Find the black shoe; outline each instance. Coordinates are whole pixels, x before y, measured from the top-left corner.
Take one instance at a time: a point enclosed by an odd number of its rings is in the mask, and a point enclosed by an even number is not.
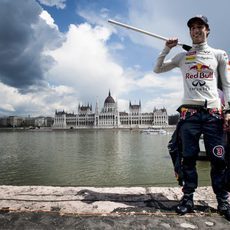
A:
[[[194,209],[193,194],[188,194],[190,195],[185,194],[180,201],[178,206],[176,208],[176,212],[181,215],[183,215],[187,213],[191,213],[193,210]]]
[[[219,215],[223,215],[229,222],[230,220],[230,206],[228,202],[229,201],[221,201],[219,202],[218,203],[218,208],[217,206],[218,212],[221,214]]]

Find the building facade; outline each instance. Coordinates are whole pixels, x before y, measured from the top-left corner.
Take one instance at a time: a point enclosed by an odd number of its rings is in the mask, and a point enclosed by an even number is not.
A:
[[[72,113],[68,113],[64,111],[55,111],[53,129],[67,129],[90,128],[143,128],[151,126],[160,126],[164,127],[168,125],[168,117],[167,112],[165,108],[159,109],[154,108],[152,112],[148,113],[141,113],[141,103],[139,100],[139,104],[135,104],[129,103],[129,112],[118,112],[118,105],[111,95],[110,90],[106,100],[105,98],[103,109],[99,110],[98,102],[96,102],[95,111],[92,110],[92,105],[86,105],[84,106],[79,104],[78,108],[78,112],[76,114]]]
[[[9,127],[13,128],[22,127],[28,127],[33,128],[38,127],[36,128],[45,127],[52,127],[53,125],[53,117],[42,117],[44,116],[37,117],[33,117],[27,116],[29,117],[11,116],[7,116],[9,117],[0,117],[0,128],[3,127]]]

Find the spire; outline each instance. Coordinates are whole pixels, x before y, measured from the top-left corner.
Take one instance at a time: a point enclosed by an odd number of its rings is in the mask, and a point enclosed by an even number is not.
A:
[[[109,90],[109,96],[111,96],[110,89]]]
[[[115,106],[116,108],[116,112],[118,112],[118,99],[116,98]]]
[[[97,114],[98,116],[99,112],[98,102],[98,98],[97,96],[95,109],[95,114]]]

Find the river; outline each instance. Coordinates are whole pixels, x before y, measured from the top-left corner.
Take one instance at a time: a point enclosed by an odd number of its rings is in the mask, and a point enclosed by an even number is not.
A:
[[[167,144],[171,135],[149,135],[138,131],[122,130],[111,130],[95,130],[43,131],[0,131],[0,185],[42,185],[65,186],[136,186],[177,186],[170,157],[167,150]],[[199,186],[203,186],[210,185],[209,172],[210,169],[209,162],[203,161],[198,161],[197,165],[199,178]]]

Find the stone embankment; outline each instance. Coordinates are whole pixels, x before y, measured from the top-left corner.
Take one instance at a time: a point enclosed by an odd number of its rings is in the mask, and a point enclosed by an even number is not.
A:
[[[216,210],[216,201],[213,193],[211,187],[204,187],[198,188],[194,196],[195,204],[195,212],[184,216],[179,216],[174,212],[174,208],[177,204],[182,195],[181,189],[177,187],[120,187],[106,188],[84,187],[62,187],[40,186],[0,186],[0,229],[219,229],[229,229],[230,223],[218,214]]]

